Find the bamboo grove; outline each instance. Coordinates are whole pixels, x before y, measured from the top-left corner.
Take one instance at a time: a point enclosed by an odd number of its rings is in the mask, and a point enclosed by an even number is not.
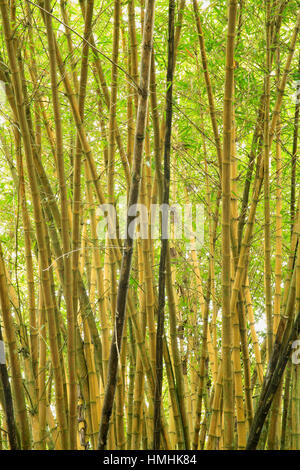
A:
[[[0,450],[178,449],[207,450],[300,450],[300,177],[298,142],[300,98],[300,12],[297,0],[112,0],[0,0],[0,190]],[[185,217],[190,209],[192,228],[177,235],[175,204]],[[160,206],[157,237],[152,237],[153,206]],[[196,206],[202,208],[199,240],[192,215]],[[99,230],[113,215],[117,213],[114,233]],[[146,227],[139,213],[146,208]],[[118,210],[121,200],[125,218]]]

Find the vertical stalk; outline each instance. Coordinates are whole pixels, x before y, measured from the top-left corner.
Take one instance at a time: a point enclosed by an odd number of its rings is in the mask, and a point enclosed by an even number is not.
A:
[[[106,387],[99,432],[98,447],[99,450],[104,449],[106,445],[109,423],[113,405],[116,386],[117,373],[125,319],[125,313],[133,250],[133,240],[128,231],[131,223],[133,223],[135,217],[127,214],[126,237],[122,260],[117,296],[117,302],[115,316],[115,323],[111,345],[108,369],[108,378]],[[129,208],[135,205],[138,201],[141,172],[143,147],[145,131],[148,94],[149,78],[153,36],[154,10],[155,0],[148,0],[146,11],[141,61],[140,84],[140,94],[136,125],[133,162],[132,172],[128,205]]]
[[[69,423],[68,421],[70,448],[72,450],[76,449],[77,444],[76,429],[77,412],[76,381],[76,371],[75,356],[76,352],[75,339],[75,320],[73,308],[72,275],[70,249],[70,238],[69,236],[70,228],[68,212],[68,205],[67,190],[65,178],[63,141],[62,121],[59,98],[58,99],[56,60],[55,46],[53,34],[52,19],[47,13],[51,11],[51,4],[50,0],[45,0],[45,21],[47,33],[50,68],[51,86],[54,118],[55,124],[56,150],[57,160],[57,169],[59,182],[61,203],[61,218],[62,240],[64,260],[65,298],[67,312],[68,334],[67,346],[68,350],[69,395]]]
[[[224,448],[228,450],[232,449],[234,445],[234,435],[233,420],[234,414],[233,391],[233,375],[231,359],[232,337],[232,312],[230,306],[231,278],[230,274],[231,266],[230,232],[231,216],[231,159],[232,137],[232,100],[234,77],[234,46],[236,22],[237,10],[237,1],[229,0],[228,24],[226,54],[226,68],[223,123],[224,132],[223,141],[222,180],[222,351],[224,404]]]
[[[161,241],[161,247],[159,269],[159,281],[158,304],[157,322],[156,343],[156,368],[155,391],[154,424],[153,449],[160,449],[161,421],[161,406],[163,370],[163,346],[164,324],[165,292],[166,272],[165,273],[168,253],[168,233],[170,174],[170,159],[171,143],[172,121],[172,101],[173,89],[174,59],[174,27],[175,5],[174,0],[169,0],[168,40],[168,54],[167,77],[166,108],[166,125],[164,151],[164,166],[162,210]]]

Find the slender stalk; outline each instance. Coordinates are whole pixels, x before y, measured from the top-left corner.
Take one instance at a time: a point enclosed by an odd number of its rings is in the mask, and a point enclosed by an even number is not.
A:
[[[108,369],[108,375],[99,431],[98,450],[104,449],[106,445],[109,423],[113,405],[120,352],[122,341],[129,278],[130,274],[133,249],[133,240],[128,231],[134,217],[127,213],[127,223],[126,227],[127,233],[122,260],[120,276],[117,294],[117,302],[115,316],[115,325],[111,345]],[[129,198],[128,203],[129,208],[137,203],[139,194],[139,186],[141,170],[143,146],[145,130],[150,67],[150,61],[152,49],[154,14],[155,0],[148,0],[146,11],[141,61],[140,84],[140,88],[142,92],[139,98],[139,102],[136,126],[132,173]]]
[[[231,178],[230,174],[231,162],[232,132],[232,98],[234,78],[234,45],[237,10],[237,2],[234,0],[229,0],[228,24],[226,54],[226,71],[225,84],[224,107],[223,125],[224,129],[223,146],[222,173],[222,348],[224,403],[224,447],[229,450],[233,448],[234,444],[233,413],[234,413],[233,396],[233,377],[231,359],[232,337],[232,317],[233,313],[230,307],[230,294],[231,286],[230,277],[231,261],[230,238],[231,196]]]

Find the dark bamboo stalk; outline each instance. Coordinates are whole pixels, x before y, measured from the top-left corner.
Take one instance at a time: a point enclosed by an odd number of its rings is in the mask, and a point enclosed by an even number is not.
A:
[[[273,350],[273,354],[269,366],[269,372],[266,376],[257,408],[249,434],[247,443],[246,450],[255,450],[258,444],[262,429],[273,401],[291,353],[293,342],[296,340],[300,333],[300,312],[299,312],[291,330],[287,341],[282,343],[280,348],[278,360],[274,363],[272,359],[276,351]]]
[[[170,176],[170,157],[171,143],[172,121],[172,106],[173,86],[174,64],[174,27],[175,5],[174,0],[169,0],[169,7],[168,38],[168,55],[167,78],[166,107],[166,124],[164,148],[164,155],[163,202],[162,219],[161,248],[159,268],[159,281],[158,304],[157,322],[156,345],[156,370],[155,393],[154,422],[153,448],[159,450],[160,448],[161,422],[161,404],[162,390],[163,368],[163,346],[164,324],[165,293],[166,273],[166,265],[168,246],[168,215]]]
[[[11,450],[18,450],[18,446],[16,430],[14,414],[13,400],[11,390],[5,358],[3,358],[3,362],[0,362],[0,377],[2,382],[4,395],[5,407],[5,414],[8,432],[8,437]],[[0,327],[0,343],[3,342],[2,332]],[[3,346],[4,349],[4,342]],[[1,343],[0,347],[1,348]]]
[[[127,212],[127,237],[125,243],[122,259],[119,283],[117,294],[117,301],[114,330],[111,344],[108,368],[108,375],[102,411],[99,433],[98,444],[98,449],[103,450],[106,445],[107,437],[114,399],[115,394],[119,359],[120,355],[125,317],[126,304],[133,253],[133,239],[129,233],[129,228],[135,221],[135,216],[131,215]],[[154,12],[155,0],[148,0],[146,10],[144,27],[143,44],[141,58],[140,87],[140,92],[135,135],[133,163],[128,208],[133,207],[138,201],[144,141],[147,109],[149,81],[150,65],[152,50],[154,19]]]

